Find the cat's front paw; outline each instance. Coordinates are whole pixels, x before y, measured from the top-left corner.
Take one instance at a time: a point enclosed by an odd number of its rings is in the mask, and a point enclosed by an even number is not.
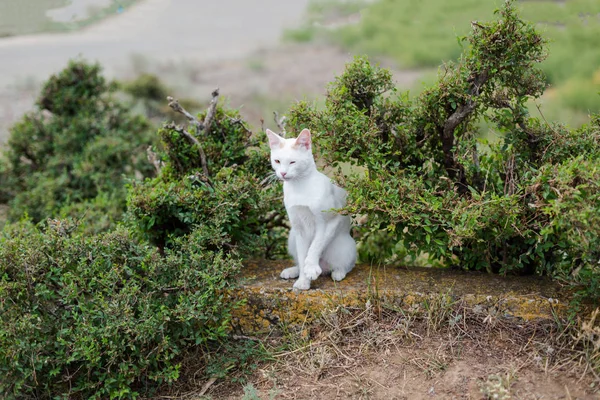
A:
[[[347,274],[345,271],[341,270],[334,270],[333,272],[332,270],[331,276],[334,281],[340,281],[344,279]]]
[[[308,290],[310,289],[311,281],[308,279],[301,277],[294,283],[293,288],[295,290]]]
[[[280,275],[281,279],[294,279],[298,277],[299,275],[299,268],[296,266],[288,268],[287,268],[282,271]]]
[[[321,275],[322,271],[322,270],[318,263],[306,263],[303,269],[303,272],[304,276],[310,280],[315,280]]]

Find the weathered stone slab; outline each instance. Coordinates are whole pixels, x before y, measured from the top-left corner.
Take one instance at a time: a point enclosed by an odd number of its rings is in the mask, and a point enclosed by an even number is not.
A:
[[[459,303],[470,310],[474,315],[489,316],[524,321],[551,319],[554,313],[562,313],[566,308],[569,299],[559,286],[547,279],[533,276],[521,277],[505,277],[475,272],[454,271],[431,268],[411,268],[388,266],[357,265],[343,282],[334,282],[326,275],[313,282],[312,290],[301,292],[292,291],[293,280],[287,281],[279,278],[280,271],[289,266],[291,262],[271,261],[247,262],[243,270],[243,285],[232,294],[234,298],[246,300],[246,304],[236,312],[233,325],[243,333],[265,332],[275,324],[293,325],[307,324],[327,309],[334,309],[340,304],[347,307],[364,307],[367,302],[379,304],[389,308],[407,310],[414,309],[441,299],[448,306]]]

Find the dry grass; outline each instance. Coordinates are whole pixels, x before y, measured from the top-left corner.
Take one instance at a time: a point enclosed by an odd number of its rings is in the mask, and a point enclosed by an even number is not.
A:
[[[218,399],[240,398],[257,399],[352,398],[360,399],[377,398],[412,398],[435,394],[446,397],[461,393],[458,397],[491,399],[576,397],[597,396],[600,383],[598,375],[600,355],[600,329],[597,309],[589,318],[568,322],[562,320],[534,322],[511,321],[496,315],[476,313],[460,301],[453,300],[448,294],[439,294],[408,310],[397,310],[374,298],[359,309],[340,306],[324,311],[318,320],[309,326],[284,326],[261,340],[271,358],[259,360],[256,371],[249,377],[232,370],[226,378],[213,383],[205,396],[199,396],[208,380],[199,372],[204,368],[190,364],[182,367],[183,375],[191,375],[178,390],[162,398],[199,399],[203,398]]]

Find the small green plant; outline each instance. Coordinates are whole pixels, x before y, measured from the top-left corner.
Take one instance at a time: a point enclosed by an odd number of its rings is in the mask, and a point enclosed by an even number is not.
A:
[[[261,400],[260,394],[259,392],[253,384],[249,383],[249,384],[244,385],[243,390],[244,394],[242,398],[244,400]],[[268,400],[272,400],[276,399],[279,392],[273,389],[269,391]]]
[[[492,375],[488,376],[487,380],[480,385],[481,392],[485,397],[486,400],[509,400],[512,398],[510,389],[516,379],[513,373],[508,373],[505,375]]]
[[[243,387],[244,394],[242,398],[244,400],[260,400],[260,398],[258,390],[252,384],[248,384]]]

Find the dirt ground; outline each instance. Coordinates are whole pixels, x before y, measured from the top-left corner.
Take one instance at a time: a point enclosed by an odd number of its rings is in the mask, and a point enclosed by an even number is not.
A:
[[[335,310],[326,310],[312,323],[297,325],[281,323],[268,334],[256,337],[234,336],[240,345],[232,354],[247,354],[248,344],[258,351],[243,368],[230,368],[223,379],[206,379],[202,355],[193,354],[184,360],[179,381],[159,393],[154,399],[210,400],[341,399],[409,400],[416,399],[512,399],[535,400],[547,399],[584,400],[600,399],[600,355],[598,346],[583,346],[582,338],[597,340],[597,330],[588,323],[566,321],[559,318],[524,321],[491,314],[484,316],[475,312],[464,303],[458,302],[446,308],[437,308],[432,301],[429,307],[391,308],[376,300],[361,307],[338,306]],[[592,323],[598,315],[596,311],[592,316]]]
[[[332,339],[331,334],[317,336],[305,345],[276,355],[276,361],[261,365],[243,387],[239,384],[216,383],[205,397],[188,397],[194,399],[388,399],[595,399],[600,399],[599,384],[578,360],[578,356],[570,357],[558,356],[559,350],[540,339],[531,327],[469,329],[462,332],[454,330],[428,335],[425,326],[404,329],[402,321],[396,327],[388,322],[381,324],[375,322],[357,335]]]
[[[280,376],[274,372],[276,367],[268,367],[250,382],[259,390],[261,400],[277,393],[275,398],[290,399],[475,399],[495,398],[502,399],[599,399],[598,394],[592,394],[583,382],[578,382],[579,377],[566,371],[554,371],[546,373],[543,365],[536,365],[536,361],[524,355],[519,356],[506,349],[481,346],[465,340],[456,350],[445,348],[447,343],[431,340],[412,347],[392,349],[372,353],[367,361],[344,367],[333,367],[323,374],[312,375],[291,369]],[[452,354],[455,350],[464,354]],[[214,398],[226,398],[217,394]],[[231,399],[240,397],[233,395]]]

